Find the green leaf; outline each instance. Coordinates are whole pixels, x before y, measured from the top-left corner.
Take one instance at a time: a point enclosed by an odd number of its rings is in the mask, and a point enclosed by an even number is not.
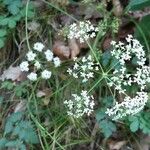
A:
[[[1,88],[8,89],[8,90],[12,90],[14,88],[14,84],[12,82],[8,81],[4,81],[1,86]]]
[[[130,0],[128,7],[128,9],[133,10],[139,10],[145,8],[143,7],[147,7],[150,6],[150,0]]]
[[[22,6],[22,1],[20,0],[12,0],[14,1],[10,0],[4,0],[4,4],[6,5],[8,10],[12,15],[17,15],[15,14],[19,13],[20,9]]]
[[[0,38],[5,36],[7,33],[8,32],[4,29],[0,29]]]
[[[12,18],[10,18],[8,22],[8,27],[10,28],[14,28],[16,25],[16,21]]]
[[[0,148],[4,148],[6,143],[9,141],[5,138],[1,138],[3,139],[0,139]]]
[[[130,129],[132,132],[136,132],[139,128],[139,124],[140,125],[138,120],[133,121],[130,125]]]
[[[148,134],[150,134],[150,112],[144,112],[142,113],[141,114],[141,115],[139,119],[140,121],[140,129],[141,129],[143,133]]]
[[[139,39],[142,44],[148,49],[148,46],[150,49],[150,39],[149,41],[150,37],[150,29],[149,31],[150,23],[150,15],[146,15],[148,16],[144,16],[141,21],[137,24],[137,26],[135,30],[135,37]],[[144,36],[146,38],[144,41]]]
[[[23,144],[21,144],[19,148],[21,149],[19,150],[26,150],[26,146]]]
[[[116,131],[116,127],[114,123],[110,121],[106,120],[101,120],[103,121],[99,122],[99,126],[102,130],[103,133],[106,138],[110,137],[112,134],[112,133]]]
[[[8,24],[9,18],[5,17],[6,16],[1,16],[0,19],[0,25],[5,26]]]
[[[97,122],[98,122],[105,118],[106,116],[105,111],[100,110],[100,112],[99,110],[96,114],[96,118]]]
[[[12,3],[14,1],[12,0],[5,0],[2,2],[6,5],[8,5]]]
[[[0,105],[3,103],[4,97],[2,96],[0,96]]]
[[[33,18],[35,14],[33,5],[31,4],[33,3],[29,3],[29,5],[27,13],[27,18]],[[24,17],[26,16],[26,8],[23,8],[20,12],[21,16]]]
[[[11,140],[13,141],[8,141],[5,145],[5,147],[9,147],[18,148],[21,143],[21,141],[17,140]]]
[[[13,131],[13,123],[8,120],[7,121],[5,126],[5,130],[4,134],[7,134]]]
[[[0,38],[0,48],[4,47],[5,41],[4,43],[5,39],[4,38]]]
[[[16,85],[15,92],[16,96],[21,97],[19,96],[23,96],[21,95],[27,92],[26,87],[25,89],[22,85],[18,85],[17,87]]]
[[[103,53],[102,58],[102,63],[105,68],[109,63],[111,58],[111,54],[108,50],[107,52]]]
[[[39,143],[38,137],[35,131],[34,130],[33,126],[32,126],[31,122],[27,121],[21,121],[19,125],[21,130],[22,131],[18,133],[20,134],[18,134],[20,139],[24,140],[25,141],[27,142],[25,143],[30,143],[34,144]]]
[[[23,115],[23,113],[21,112],[17,112],[10,115],[12,116],[9,117],[9,121],[14,123],[21,120],[21,119]]]

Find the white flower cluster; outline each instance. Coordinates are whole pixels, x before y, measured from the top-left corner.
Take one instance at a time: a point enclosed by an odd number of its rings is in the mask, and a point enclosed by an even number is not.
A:
[[[120,64],[120,68],[115,69],[113,73],[113,77],[111,79],[112,83],[111,81],[109,84],[111,87],[114,83],[116,86],[115,88],[121,92],[125,92],[126,91],[124,87],[124,90],[122,87],[128,86],[132,86],[133,84],[137,84],[140,88],[141,91],[145,89],[147,83],[150,82],[150,67],[145,65],[146,59],[145,55],[145,51],[143,50],[143,46],[140,44],[138,40],[134,39],[133,38],[131,35],[127,35],[129,36],[126,39],[127,43],[125,46],[125,44],[121,42],[117,43],[113,41],[112,44],[114,46],[114,50],[111,52],[113,57],[114,56],[117,59]],[[132,73],[128,73],[126,65],[129,61],[133,60],[133,57],[136,61],[137,65],[136,65],[134,74]]]
[[[147,83],[150,83],[150,67],[145,65],[146,60],[145,51],[143,50],[143,46],[140,44],[138,40],[134,39],[133,39],[132,35],[128,35],[127,39],[126,37],[127,44],[125,44],[121,42],[117,43],[113,41],[112,42],[111,44],[113,45],[114,49],[111,53],[118,61],[120,65],[120,67],[114,70],[113,75],[110,79],[109,86],[113,86],[114,84],[115,89],[119,91],[121,93],[125,93],[126,89],[126,87],[136,85],[140,90],[140,92],[137,92],[137,96],[131,98],[127,95],[124,100],[121,104],[116,103],[116,104],[113,108],[109,109],[108,109],[106,113],[110,115],[114,115],[117,114],[116,118],[118,119],[120,117],[131,114],[131,115],[136,113],[143,109],[148,99],[147,93],[142,91],[146,88]],[[136,66],[133,70],[129,72],[127,68],[127,65],[131,60],[132,62],[134,58],[136,61]],[[132,106],[132,107],[129,106],[133,105]],[[124,108],[124,109],[121,108],[125,107]]]
[[[88,96],[88,95],[87,91],[82,91],[81,94],[82,95],[72,94],[73,99],[68,100],[64,101],[64,103],[66,106],[68,110],[67,112],[69,116],[72,116],[76,118],[82,117],[85,113],[86,114],[89,116],[93,111],[94,105],[95,105],[93,96]]]
[[[27,76],[28,79],[32,81],[36,81],[38,77],[37,70],[39,74],[39,70],[41,70],[40,76],[44,79],[48,79],[50,78],[52,73],[51,72],[51,71],[46,68],[46,63],[43,63],[43,61],[46,60],[48,62],[53,62],[54,66],[55,67],[56,67],[60,66],[61,62],[61,61],[58,57],[54,57],[54,55],[52,51],[48,49],[49,50],[44,51],[44,47],[45,47],[42,43],[38,42],[34,44],[33,51],[29,51],[26,55],[27,60],[22,62],[20,65],[20,70],[23,71],[27,72],[31,70],[33,70],[33,72],[30,72]],[[42,58],[44,57],[44,60],[43,59],[40,61],[41,57]]]
[[[79,40],[81,44],[82,43],[86,41],[90,38],[92,38],[96,37],[96,32],[98,32],[98,27],[94,27],[91,23],[90,21],[84,21],[86,22],[81,21],[78,23],[74,23],[69,26],[69,31],[67,36],[69,39],[73,39],[74,38]]]
[[[92,59],[91,55],[90,55],[86,58],[87,57],[83,57],[81,60],[81,62],[75,62],[75,63],[72,69],[70,68],[68,68],[67,72],[75,78],[82,78],[82,81],[83,83],[88,81],[88,79],[93,78],[94,78],[94,72],[92,71],[97,70],[99,70],[98,66],[94,64],[93,60]],[[73,60],[76,61],[76,59]]]
[[[116,102],[115,106],[112,107],[114,108],[108,109],[107,108],[106,114],[110,115],[108,116],[113,116],[113,119],[116,120],[128,115],[133,115],[139,112],[143,109],[145,105],[148,100],[148,94],[145,92],[137,92],[137,95],[136,96],[132,98],[128,96],[126,97],[125,97],[124,101],[120,103]]]

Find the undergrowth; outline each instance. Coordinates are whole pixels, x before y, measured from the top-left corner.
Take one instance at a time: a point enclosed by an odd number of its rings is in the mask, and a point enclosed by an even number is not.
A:
[[[0,77],[0,138],[0,149],[14,148],[20,150],[33,149],[54,150],[73,150],[86,148],[91,150],[102,149],[108,149],[107,140],[111,138],[116,138],[115,133],[120,133],[121,140],[132,141],[138,139],[138,133],[150,134],[149,91],[150,74],[149,63],[149,54],[150,47],[148,30],[144,24],[149,24],[149,15],[143,17],[139,24],[129,13],[129,11],[135,11],[150,4],[148,1],[130,1],[126,7],[120,3],[119,14],[113,2],[108,3],[96,1],[85,1],[79,2],[71,0],[62,2],[58,0],[54,3],[43,0],[37,4],[29,0],[25,1],[19,0],[0,0],[0,44],[1,52],[0,56],[1,62],[1,71],[5,72]],[[121,34],[122,17],[128,18],[129,22],[134,24],[135,32],[129,33],[134,36]],[[78,6],[87,10],[80,16],[76,10]],[[129,54],[123,55],[129,46]],[[132,107],[130,104],[138,98],[139,102],[135,101]],[[60,43],[54,47],[55,42]],[[6,70],[8,66],[14,67]],[[129,147],[133,148],[129,141]],[[143,71],[146,66],[147,72]],[[142,75],[138,75],[141,70]],[[139,80],[135,81],[136,76]],[[91,7],[93,11],[89,12]],[[96,11],[96,15],[92,12]],[[134,44],[137,46],[135,49]],[[122,74],[124,75],[121,79]]]

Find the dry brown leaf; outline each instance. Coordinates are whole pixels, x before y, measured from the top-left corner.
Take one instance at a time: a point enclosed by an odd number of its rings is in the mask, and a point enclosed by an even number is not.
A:
[[[21,77],[22,73],[19,66],[15,67],[10,66],[7,70],[6,69],[0,77],[0,81],[1,80],[3,81],[9,79],[13,81],[21,81]]]
[[[40,26],[40,24],[35,21],[31,21],[33,22],[29,22],[28,25],[28,29],[32,31],[37,31]]]
[[[38,91],[36,95],[36,96],[40,98],[43,97],[49,97],[52,93],[51,89],[47,88],[46,88],[42,90],[40,90]]]
[[[71,53],[69,47],[65,46],[65,43],[61,41],[56,41],[53,47],[53,53],[57,55],[58,56],[60,57],[58,58],[65,59],[69,59]]]
[[[118,17],[122,15],[123,11],[122,5],[121,4],[119,0],[112,0],[113,5],[113,9],[114,15]]]
[[[14,110],[14,112],[21,112],[25,110],[26,109],[26,105],[25,100],[23,101],[22,99],[16,106]]]
[[[80,49],[78,44],[76,40],[77,39],[71,39],[67,42],[69,43],[69,47],[71,51],[71,58],[73,58],[77,56],[80,52]]]
[[[117,141],[119,142],[114,141],[110,141],[108,145],[109,146],[109,150],[119,150],[128,142],[124,141]]]
[[[38,91],[36,95],[36,96],[40,98],[46,95],[47,94],[43,91]]]

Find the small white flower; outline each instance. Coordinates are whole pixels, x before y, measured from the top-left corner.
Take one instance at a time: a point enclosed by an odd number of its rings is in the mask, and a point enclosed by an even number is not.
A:
[[[96,31],[97,33],[99,29],[98,28],[93,26],[90,21],[84,21],[86,22],[81,21],[78,23],[74,23],[69,26],[69,30],[68,35],[67,35],[69,39],[70,39],[74,38],[79,40],[81,44],[82,43],[86,41],[90,38],[94,38],[96,35]]]
[[[25,61],[21,63],[20,66],[20,70],[23,71],[29,71],[29,65],[28,61]]]
[[[33,72],[31,72],[28,76],[27,74],[27,78],[32,81],[36,81],[37,79],[37,74]]]
[[[36,61],[34,65],[37,69],[40,69],[41,67],[41,63],[40,65],[39,61]]]
[[[28,62],[29,61],[33,61],[35,59],[36,55],[36,54],[31,51],[29,51],[26,55],[27,57]]]
[[[41,73],[42,78],[45,79],[49,79],[51,76],[51,71],[45,70]]]
[[[55,57],[54,59],[53,57],[53,61],[55,66],[56,67],[60,66],[61,62],[59,58],[60,57]]]
[[[67,114],[70,116],[72,116],[76,118],[82,117],[85,113],[86,114],[89,116],[93,111],[94,105],[95,105],[93,96],[89,96],[87,91],[82,91],[80,95],[74,94],[72,94],[72,99],[68,100],[65,100],[64,103],[66,106],[68,110],[67,109]]]
[[[33,48],[35,49],[33,50],[36,50],[40,52],[42,52],[43,48],[45,47],[42,43],[38,42],[36,43],[35,43]]]
[[[72,70],[69,68],[68,67],[67,71],[69,74],[70,76],[72,74]]]
[[[52,61],[53,57],[53,52],[52,51],[48,49],[48,51],[47,49],[44,53],[47,60],[48,61]]]

